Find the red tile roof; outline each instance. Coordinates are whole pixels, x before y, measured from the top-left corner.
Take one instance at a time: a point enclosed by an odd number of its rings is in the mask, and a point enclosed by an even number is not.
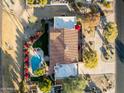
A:
[[[78,31],[77,31],[74,29],[52,29],[51,27],[50,36],[50,73],[52,73],[55,65],[58,64],[65,64],[78,62],[76,60],[78,57]]]

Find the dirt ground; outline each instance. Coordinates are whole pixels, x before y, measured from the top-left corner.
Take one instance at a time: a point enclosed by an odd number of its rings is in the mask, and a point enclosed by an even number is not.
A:
[[[111,93],[115,93],[115,74],[105,74],[99,75],[101,74],[97,75],[91,75],[91,77],[93,81],[97,86],[97,87],[101,89],[102,93]],[[107,89],[109,83],[111,83],[112,84],[112,88],[108,89]],[[106,88],[107,90],[107,92],[104,92],[103,89],[104,88]],[[107,81],[107,79],[110,81],[110,82]],[[104,77],[104,75],[105,75],[105,76]],[[106,78],[105,79],[105,77],[106,77]]]
[[[3,12],[2,17],[2,65],[3,69],[2,67],[3,77],[2,75],[3,79],[2,80],[3,84],[3,88],[7,88],[7,91],[4,93],[11,93],[10,91],[17,90],[19,89],[19,82],[21,81],[22,75],[22,62],[23,64],[22,57],[22,47],[23,35],[24,31],[20,28],[22,28],[20,24],[19,24],[17,20],[14,16],[7,13],[8,12]],[[11,92],[13,93],[15,92]]]

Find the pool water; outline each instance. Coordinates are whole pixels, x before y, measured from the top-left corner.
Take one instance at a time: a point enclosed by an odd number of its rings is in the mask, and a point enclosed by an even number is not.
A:
[[[34,71],[38,69],[40,65],[43,61],[43,60],[40,55],[34,55],[33,57],[32,55],[31,62],[32,70]]]

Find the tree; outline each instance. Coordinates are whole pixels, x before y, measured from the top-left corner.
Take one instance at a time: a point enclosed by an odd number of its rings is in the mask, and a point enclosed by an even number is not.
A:
[[[20,85],[20,92],[23,93],[28,93],[30,89],[27,83],[23,80],[19,83]]]
[[[95,68],[96,67],[98,63],[98,58],[97,53],[94,49],[93,51],[88,45],[88,48],[85,48],[83,52],[84,52],[83,55],[83,61],[86,67],[91,68]]]
[[[107,3],[107,0],[102,0],[101,2],[104,4],[105,3]]]
[[[99,11],[98,7],[96,5],[92,5],[90,8],[92,13],[95,14],[93,13],[98,13]]]
[[[84,89],[85,89],[87,84],[86,80],[83,79],[79,77],[74,77],[76,78],[69,77],[71,78],[66,78],[62,81],[63,89],[63,93],[82,93]]]
[[[49,1],[46,0],[40,0],[40,3],[39,3],[43,8],[47,3]]]
[[[35,16],[30,16],[28,19],[29,23],[32,23],[33,24],[37,21],[37,17]]]
[[[49,91],[50,91],[52,87],[51,83],[53,83],[46,77],[42,78],[42,79],[39,83],[38,81],[39,84],[38,85],[40,89],[43,93],[49,93]]]
[[[83,5],[83,3],[79,2],[77,2],[78,7],[81,8]]]
[[[34,0],[27,0],[27,3],[32,5],[34,2]]]
[[[108,2],[103,5],[107,8],[111,8],[111,6],[110,2]]]
[[[32,16],[28,17],[28,19],[30,27],[34,27],[36,25],[37,17],[35,16]]]
[[[112,42],[115,41],[115,40],[117,36],[117,31],[118,33],[117,28],[117,27],[115,23],[111,22],[107,23],[107,24],[103,33],[104,37],[106,38],[108,42]]]

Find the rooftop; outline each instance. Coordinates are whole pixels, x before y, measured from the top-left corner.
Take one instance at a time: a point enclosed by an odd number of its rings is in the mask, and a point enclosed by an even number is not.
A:
[[[75,27],[76,23],[76,17],[73,16],[69,17],[71,16],[67,17],[68,16],[64,17],[61,17],[57,16],[59,17],[54,17],[54,28],[60,29],[64,28],[69,29],[73,29]]]
[[[66,77],[73,76],[77,76],[78,72],[77,67],[77,63],[73,63],[71,64],[58,64],[54,67],[55,73],[55,78],[58,79],[62,79]]]
[[[77,31],[74,29],[57,29],[51,28],[50,33],[50,66],[51,70],[50,70],[51,72],[50,73],[54,72],[53,71],[54,66],[57,64],[66,64],[73,63],[77,62],[78,54],[78,31]]]

